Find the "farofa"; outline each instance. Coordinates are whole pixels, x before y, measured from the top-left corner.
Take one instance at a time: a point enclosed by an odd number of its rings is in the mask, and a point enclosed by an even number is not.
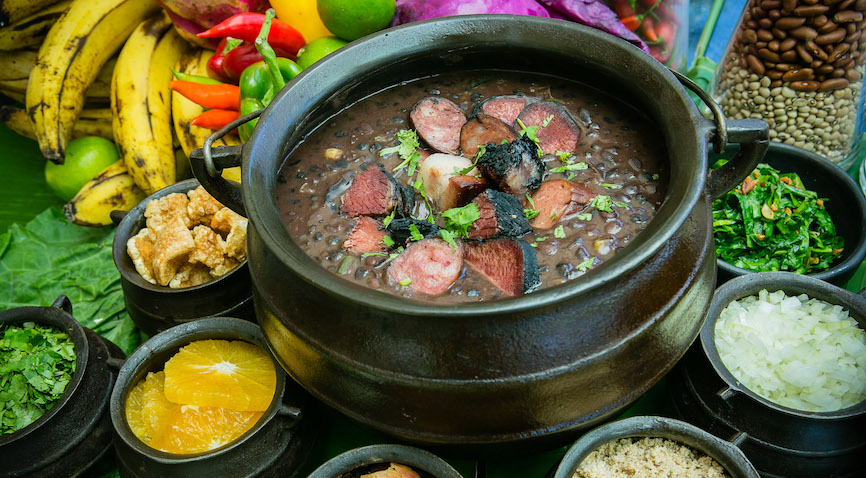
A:
[[[713,459],[685,445],[662,438],[646,438],[642,439],[625,438],[605,443],[587,456],[574,474],[574,478],[616,478],[620,477],[637,478],[730,478],[729,474]]]

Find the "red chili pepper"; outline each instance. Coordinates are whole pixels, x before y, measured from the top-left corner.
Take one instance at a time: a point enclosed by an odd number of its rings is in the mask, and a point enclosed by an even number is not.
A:
[[[235,48],[226,54],[222,63],[223,73],[235,82],[237,82],[245,68],[257,62],[263,61],[263,57],[258,52],[253,44],[246,43]]]
[[[632,32],[636,31],[640,27],[641,21],[635,16],[634,15],[619,19],[621,23]]]
[[[654,23],[652,19],[653,18],[645,17],[640,25],[645,36],[648,41],[656,44],[659,40],[657,33],[654,27]]]
[[[666,21],[660,21],[655,26],[655,31],[658,36],[660,40],[667,44],[668,46],[674,42],[675,38],[675,28],[670,22]]]
[[[239,117],[238,111],[222,109],[212,109],[203,112],[191,120],[189,124],[213,130],[219,130]]]
[[[633,7],[630,5],[629,0],[613,0],[613,9],[617,15],[621,19],[626,18],[631,16],[635,16],[636,13]]]
[[[172,80],[169,85],[171,89],[197,104],[206,108],[214,109],[239,110],[240,90],[238,86],[229,84],[203,84],[190,81]]]
[[[223,71],[223,66],[225,55],[223,51],[227,41],[226,37],[219,42],[216,52],[208,61],[207,66],[210,71],[222,81],[232,81]]]
[[[264,22],[265,15],[260,13],[248,12],[237,14],[227,19],[208,30],[196,35],[201,38],[209,38],[230,37],[240,39],[250,43],[254,42],[260,31]],[[299,49],[304,46],[306,42],[301,34],[294,28],[288,24],[277,19],[274,19],[266,41],[276,50],[281,50],[290,55],[296,55]]]

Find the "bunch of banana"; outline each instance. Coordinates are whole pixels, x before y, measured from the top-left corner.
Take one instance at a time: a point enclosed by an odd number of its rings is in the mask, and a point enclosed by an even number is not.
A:
[[[109,108],[82,109],[80,116],[73,127],[71,139],[87,136],[99,136],[113,141],[112,114]],[[33,139],[37,139],[25,110],[14,106],[5,105],[0,107],[0,122],[4,123],[8,128],[18,134]]]
[[[0,27],[6,27],[17,23],[21,20],[43,9],[59,2],[61,0],[0,0]]]
[[[17,8],[15,16],[9,17],[18,19],[5,21],[0,29],[0,50],[17,50],[21,48],[36,47],[42,44],[48,32],[70,5],[71,0],[35,1],[28,2],[0,0],[0,15],[7,14],[6,9]],[[24,8],[26,3],[36,4],[38,8],[28,13]],[[26,13],[25,17],[20,15]]]
[[[63,211],[67,218],[73,223],[86,226],[103,226],[111,224],[110,213],[115,210],[128,211],[144,199],[146,195],[135,183],[123,161],[119,160],[105,169],[83,186],[76,196],[64,206]]]
[[[35,65],[30,75],[25,98],[26,108],[43,155],[48,159],[62,164],[65,147],[69,140],[75,123],[85,103],[85,92],[94,82],[100,70],[124,43],[134,29],[144,20],[160,11],[160,7],[152,0],[73,0],[65,12],[50,29],[38,52]]]
[[[25,103],[25,95],[29,79],[30,73],[35,65],[37,54],[37,50],[23,49],[9,52],[0,52],[0,92],[22,103]],[[110,84],[116,59],[116,57],[112,57],[103,65],[94,81],[85,92],[85,108],[94,108],[108,105],[110,96]]]

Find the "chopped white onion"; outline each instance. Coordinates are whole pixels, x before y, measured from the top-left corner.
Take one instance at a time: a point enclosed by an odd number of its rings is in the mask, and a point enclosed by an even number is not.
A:
[[[751,391],[777,404],[795,409],[816,412],[829,412],[852,406],[866,399],[866,334],[841,306],[829,304],[803,294],[790,298],[782,291],[770,293],[763,289],[757,296],[752,296],[730,303],[721,313],[715,328],[715,342],[722,362],[735,378]]]

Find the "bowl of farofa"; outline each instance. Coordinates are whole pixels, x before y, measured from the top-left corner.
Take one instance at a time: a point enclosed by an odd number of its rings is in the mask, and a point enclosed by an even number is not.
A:
[[[197,179],[190,179],[169,186],[148,197],[127,213],[118,225],[113,244],[113,258],[120,275],[127,311],[136,325],[149,335],[201,317],[228,316],[253,320],[250,277],[246,259],[246,219],[220,204],[202,189]]]
[[[589,478],[613,476],[630,476],[634,478],[680,476],[700,476],[706,478],[758,478],[758,473],[741,451],[735,446],[685,422],[673,419],[655,416],[639,416],[613,422],[595,429],[584,435],[571,446],[556,469],[554,478]]]

